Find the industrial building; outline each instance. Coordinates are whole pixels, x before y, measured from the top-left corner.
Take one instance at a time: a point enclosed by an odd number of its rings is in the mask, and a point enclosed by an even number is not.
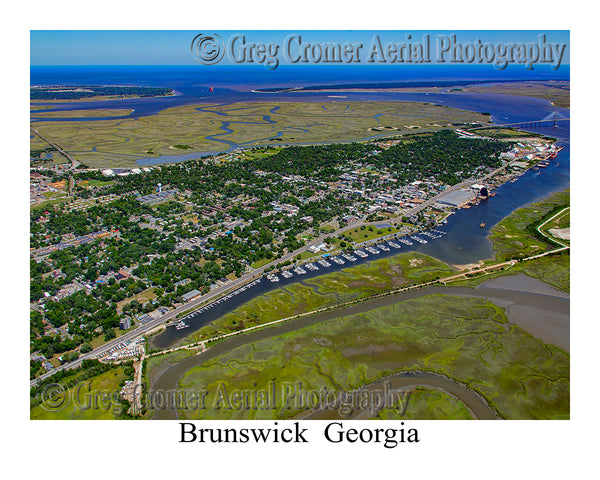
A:
[[[183,300],[186,302],[188,302],[198,296],[201,295],[201,292],[196,289],[195,289],[188,292],[186,294],[182,295]]]
[[[156,193],[144,196],[140,196],[137,198],[142,204],[151,205],[161,202],[165,200],[169,197],[177,194],[179,190],[175,189],[160,191]]]
[[[473,199],[475,195],[471,189],[466,190],[462,189],[450,193],[445,196],[436,202],[443,207],[446,206],[457,207],[461,207],[472,199]]]

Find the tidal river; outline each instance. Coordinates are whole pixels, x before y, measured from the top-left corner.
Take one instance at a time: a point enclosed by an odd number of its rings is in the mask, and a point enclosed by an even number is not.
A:
[[[547,168],[536,171],[531,170],[522,175],[516,182],[504,184],[495,190],[496,195],[482,202],[478,206],[459,210],[448,218],[447,224],[441,226],[437,229],[447,234],[426,244],[415,243],[411,246],[402,245],[400,250],[391,249],[376,255],[369,254],[367,258],[340,266],[333,263],[327,268],[320,266],[318,271],[313,272],[309,271],[303,276],[295,275],[288,279],[281,277],[279,283],[272,283],[265,279],[241,293],[218,303],[214,307],[198,313],[185,320],[189,327],[180,330],[169,328],[152,339],[152,348],[168,348],[178,344],[188,335],[254,298],[275,289],[303,280],[346,268],[376,259],[413,251],[432,256],[452,265],[457,265],[473,263],[493,256],[491,244],[487,237],[494,225],[521,206],[541,200],[552,193],[569,187],[570,152],[568,143],[561,142],[565,147]],[[486,228],[479,228],[483,220],[486,224]]]
[[[484,283],[475,289],[431,287],[377,299],[281,324],[275,327],[228,339],[213,346],[210,350],[186,359],[157,373],[150,386],[152,391],[176,389],[179,379],[190,369],[246,343],[285,333],[333,318],[376,308],[419,296],[438,293],[485,298],[506,308],[509,319],[545,342],[551,343],[569,351],[569,295],[555,290],[542,282],[517,274],[509,282],[501,278]],[[552,193],[570,187],[570,153],[568,139],[562,138],[560,144],[565,147],[546,169],[528,171],[515,182],[505,184],[496,189],[496,195],[470,209],[460,210],[448,218],[448,223],[439,228],[445,235],[424,245],[416,243],[412,246],[402,245],[400,252],[415,251],[430,255],[450,264],[466,264],[489,258],[493,255],[488,236],[491,228],[499,221],[521,206],[543,199]],[[169,328],[152,340],[152,348],[165,348],[178,344],[189,334],[259,295],[288,284],[347,267],[333,264],[328,268],[287,279],[275,284],[264,280],[260,283],[204,312],[185,321],[191,326],[181,330]],[[476,418],[496,418],[485,401],[463,386],[443,377],[426,374],[410,375],[400,374],[393,378],[394,388],[403,388],[412,385],[422,385],[441,389],[460,399]],[[154,418],[177,418],[176,410],[165,409],[156,412]],[[398,254],[398,250],[392,250],[358,261],[370,261],[377,258]],[[333,415],[316,412],[313,418]],[[483,219],[487,225],[484,229],[478,227]]]
[[[315,324],[343,316],[358,314],[407,300],[433,294],[457,295],[467,297],[484,298],[506,308],[509,319],[546,342],[555,344],[567,350],[569,346],[569,295],[562,292],[558,292],[542,282],[520,274],[512,278],[508,284],[502,278],[485,282],[476,288],[458,287],[428,287],[369,300],[361,303],[285,322],[270,328],[257,330],[244,335],[231,337],[212,346],[209,350],[187,358],[150,376],[150,392],[166,392],[176,390],[179,381],[186,372],[193,368],[243,345],[290,332]],[[416,385],[421,385],[441,389],[462,400],[477,418],[495,418],[484,400],[463,386],[445,377],[427,374],[400,374],[393,379],[394,388],[398,389]],[[178,417],[175,409],[164,408],[155,412],[155,419],[173,419]],[[326,415],[328,419],[334,413],[330,411]],[[316,412],[313,418],[322,418]]]

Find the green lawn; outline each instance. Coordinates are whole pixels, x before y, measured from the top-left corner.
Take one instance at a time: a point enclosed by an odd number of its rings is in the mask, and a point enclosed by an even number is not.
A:
[[[398,229],[394,227],[390,227],[382,229],[378,229],[374,227],[370,226],[363,229],[360,227],[350,230],[344,233],[344,236],[351,239],[351,241],[358,243],[368,241],[398,232]]]
[[[256,262],[255,262],[250,266],[255,269],[256,269],[273,261],[273,258],[270,259],[264,258]]]
[[[107,181],[103,181],[94,179],[88,179],[90,180],[78,181],[77,184],[79,185],[87,188],[92,187],[102,187],[112,185],[116,182],[112,180]]]

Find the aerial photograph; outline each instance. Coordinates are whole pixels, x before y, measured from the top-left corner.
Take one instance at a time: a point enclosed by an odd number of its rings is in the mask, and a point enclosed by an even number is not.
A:
[[[30,30],[29,131],[29,416],[31,420],[252,420],[401,421],[424,420],[570,420],[570,32],[566,30],[398,31],[392,30],[234,30]]]

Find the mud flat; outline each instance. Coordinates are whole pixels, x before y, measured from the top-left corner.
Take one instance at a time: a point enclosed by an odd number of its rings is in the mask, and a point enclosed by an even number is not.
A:
[[[432,295],[447,296],[448,314],[441,314],[440,318],[428,317],[432,328],[446,317],[459,305],[451,296],[466,297],[488,301],[505,308],[507,312],[508,322],[495,324],[494,329],[495,334],[524,335],[514,331],[513,323],[543,342],[551,343],[568,352],[569,295],[555,290],[538,280],[520,274],[489,281],[476,288],[460,287],[430,287],[369,300],[356,304],[285,322],[274,327],[257,330],[248,334],[235,336],[215,344],[205,352],[172,364],[169,368],[151,376],[150,391],[174,391],[179,389],[182,380],[191,370],[206,364],[243,346],[255,350],[251,344],[303,329],[330,320],[360,314],[372,315],[378,309],[395,305],[401,306],[404,301]],[[413,377],[421,372],[399,372],[394,375],[395,381],[409,385],[422,385],[443,390],[462,401],[477,418],[490,418],[491,411],[485,404],[485,400],[451,379],[433,375],[437,379]],[[392,353],[390,357],[379,363],[377,367],[387,371],[403,367],[396,354]],[[226,363],[235,382],[239,382],[238,374],[245,360],[236,356],[234,360],[229,359]],[[173,408],[154,411],[154,419],[173,419],[178,417],[177,409]],[[397,348],[412,348],[413,340],[418,341],[418,336],[413,339],[406,337],[406,344],[392,342],[387,348],[391,351]],[[474,377],[471,382],[480,382],[484,392],[488,388],[486,376],[477,381],[478,376],[469,370]],[[536,344],[533,339],[531,343],[545,356],[548,352],[541,344]],[[374,347],[386,336],[373,338]],[[184,384],[193,385],[195,380],[188,377]],[[420,353],[414,352],[414,359],[422,358]],[[375,354],[371,352],[366,358],[372,358]],[[471,324],[478,329],[478,321]],[[451,354],[444,349],[442,355]],[[462,318],[459,311],[456,318]],[[472,368],[479,368],[476,362]],[[432,384],[441,381],[443,385]],[[449,350],[457,349],[456,345]]]
[[[537,338],[545,342],[559,347],[568,352],[570,351],[570,317],[569,294],[555,289],[545,283],[522,274],[502,277],[487,282],[481,285],[482,291],[495,290],[496,295],[493,299],[496,303],[506,308],[507,316],[519,326]],[[522,292],[527,292],[528,302],[519,302]],[[502,291],[506,291],[508,293],[503,296]],[[501,297],[506,297],[505,301]]]

